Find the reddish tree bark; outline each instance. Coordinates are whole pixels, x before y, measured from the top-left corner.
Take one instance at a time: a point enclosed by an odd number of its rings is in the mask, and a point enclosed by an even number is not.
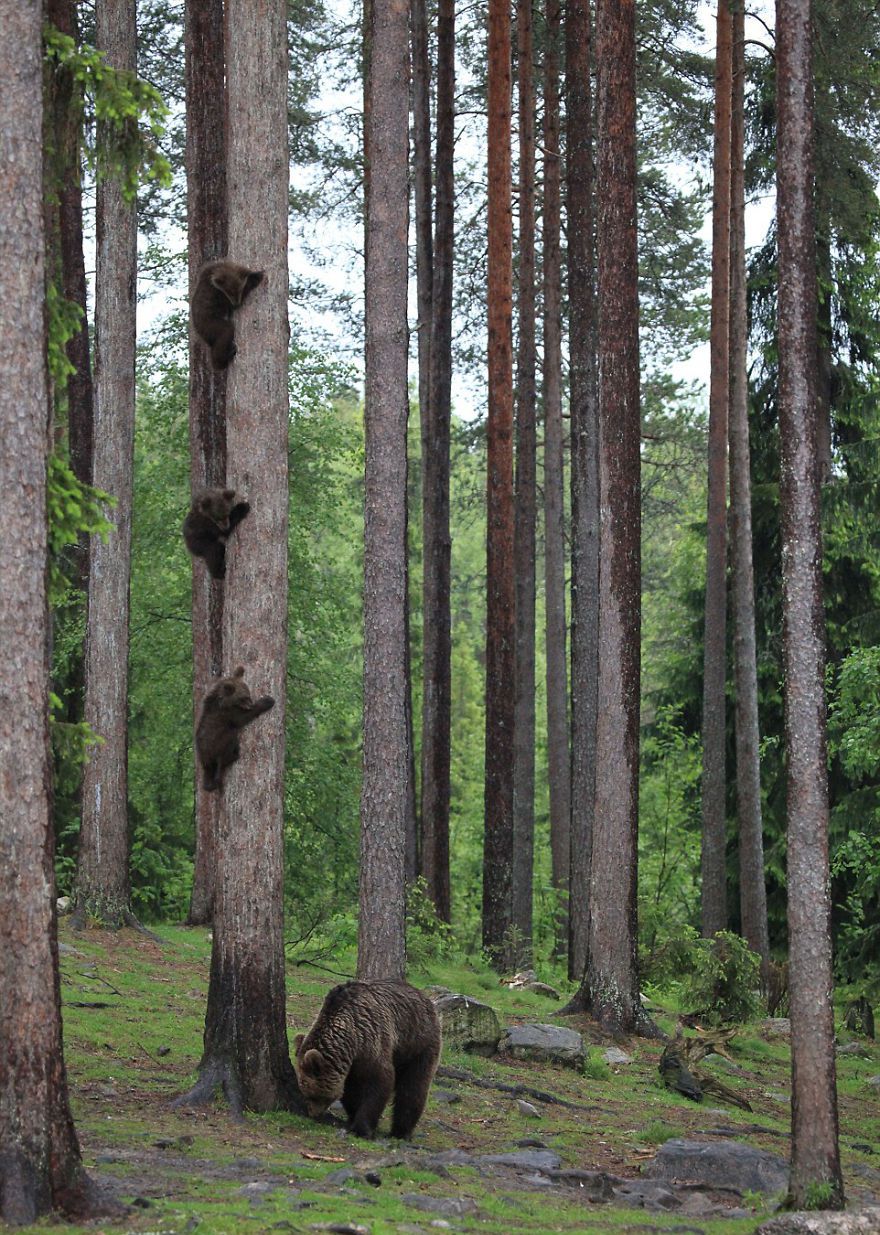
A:
[[[517,311],[515,539],[514,546],[516,645],[514,743],[514,800],[512,882],[512,913],[516,936],[515,964],[524,964],[531,960],[534,838],[535,726],[536,429],[535,182],[535,99],[531,0],[518,0],[516,10],[518,81],[519,166],[519,225]]]
[[[46,483],[50,414],[45,353],[44,217],[41,151],[43,110],[42,87],[41,5],[33,0],[1,0],[0,79],[3,83],[4,123],[0,131],[0,332],[0,482],[4,496],[4,519],[16,534],[0,536],[0,613],[8,672],[16,687],[6,696],[0,718],[0,1003],[0,1220],[13,1225],[29,1224],[54,1207],[76,1217],[87,1216],[93,1199],[90,1182],[84,1172],[69,1106],[62,1044],[51,817],[51,774],[48,727],[48,618],[45,587],[47,554]]]
[[[571,801],[571,762],[567,700],[565,575],[561,307],[559,98],[559,45],[561,34],[561,8],[558,0],[548,0],[546,7],[546,44],[544,81],[543,324],[544,484],[547,735],[552,883],[560,898],[560,909],[556,919],[556,951],[564,956],[568,940],[568,915],[565,903],[569,888]]]
[[[227,547],[223,640],[230,664],[243,664],[253,693],[268,691],[276,706],[242,737],[240,759],[227,776],[222,792],[217,839],[213,945],[200,1082],[184,1101],[208,1100],[220,1085],[234,1110],[304,1109],[289,1056],[286,1024],[282,877],[287,634],[288,490],[288,429],[287,207],[288,190],[286,5],[277,0],[258,11],[246,0],[226,0],[226,56],[229,147],[227,152],[229,252],[233,259],[266,272],[266,278],[236,314],[238,352],[228,371],[227,479],[248,497],[252,508]]]
[[[449,857],[450,766],[451,750],[451,545],[449,507],[454,220],[455,14],[454,0],[439,0],[437,23],[435,226],[430,361],[430,425],[423,426],[422,447],[423,471],[423,621],[424,625],[422,745],[422,867],[429,893],[441,919],[451,921]]]
[[[190,294],[194,290],[197,273],[205,262],[226,256],[228,244],[225,105],[218,109],[218,100],[225,100],[224,0],[188,0],[185,11],[186,99],[187,136],[186,155]],[[214,370],[209,351],[191,327],[189,349],[189,392],[191,491],[226,485],[226,370]],[[198,723],[201,703],[213,679],[223,675],[222,633],[224,583],[212,579],[202,560],[192,560],[193,697],[194,725]],[[219,795],[204,790],[197,756],[195,760],[195,842],[193,884],[188,920],[191,925],[208,924],[213,918],[215,838],[218,825]]]
[[[762,832],[754,587],[752,557],[751,494],[748,410],[746,272],[744,210],[744,85],[745,77],[744,10],[739,6],[732,14],[731,215],[730,239],[729,458],[730,480],[730,547],[733,582],[733,600],[737,790],[737,806],[739,833],[741,930],[751,949],[769,962],[769,946]]]
[[[598,675],[599,555],[599,444],[593,189],[593,128],[590,84],[591,62],[591,21],[589,0],[570,0],[565,15],[566,67],[566,188],[570,371],[572,570],[571,597],[571,825],[569,867],[569,977],[580,982],[584,975],[588,950],[590,873],[595,786]]]
[[[816,259],[813,208],[813,139],[810,0],[777,0],[777,224],[779,267],[778,319],[782,545],[785,736],[787,761],[789,977],[792,1054],[792,1141],[790,1199],[797,1208],[806,1205],[815,1186],[828,1187],[827,1207],[842,1207],[844,1200],[839,1154],[833,1017],[828,856],[828,800],[824,679],[825,659],[816,409]]]
[[[706,574],[704,637],[701,898],[701,925],[704,938],[727,928],[726,887],[726,782],[725,759],[726,729],[726,578],[727,536],[726,487],[727,473],[730,222],[731,52],[731,15],[728,0],[718,0],[716,27],[715,108],[713,184],[711,309]]]
[[[93,748],[84,775],[78,863],[74,889],[74,922],[81,926],[91,916],[105,926],[136,925],[130,909],[130,841],[127,795],[127,730],[130,569],[135,397],[137,227],[135,203],[125,201],[118,181],[103,178],[97,185],[95,351],[94,484],[117,499],[109,517],[115,526],[105,544],[98,535],[91,538],[86,657],[85,719],[103,743]],[[136,70],[136,6],[134,0],[100,0],[96,7],[96,41],[114,68]]]
[[[408,9],[406,0],[373,0],[366,147],[369,155],[366,249],[366,306],[364,608],[364,765],[361,804],[361,845],[358,974],[360,978],[404,978],[405,969],[405,832],[409,768],[406,722],[405,639],[407,419],[408,410],[407,365],[408,88],[409,84]]]
[[[506,964],[512,914],[515,636],[513,458],[511,147],[511,42],[509,9],[504,0],[490,0],[488,47],[488,323],[486,715],[485,797],[482,929],[483,948],[497,968]]]

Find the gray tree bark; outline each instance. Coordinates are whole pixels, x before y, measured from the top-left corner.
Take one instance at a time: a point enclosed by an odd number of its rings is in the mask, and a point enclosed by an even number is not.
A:
[[[223,0],[188,0],[185,11],[186,91],[187,142],[186,157],[190,296],[200,268],[208,261],[226,256],[228,244],[226,161],[224,14]],[[191,326],[189,346],[189,391],[191,494],[204,487],[226,487],[226,370],[214,370],[209,353]],[[198,723],[202,701],[214,677],[223,676],[222,632],[224,583],[212,579],[201,560],[192,560],[193,697],[194,725]],[[193,883],[188,920],[191,925],[210,924],[213,916],[215,847],[220,796],[205,791],[197,755],[195,759],[195,841]]]
[[[287,638],[288,488],[288,322],[287,221],[288,187],[286,4],[274,0],[259,11],[246,0],[226,0],[226,49],[229,147],[227,152],[229,251],[232,259],[266,272],[266,278],[236,314],[237,353],[227,377],[227,480],[248,497],[252,509],[228,545],[222,639],[228,665],[244,664],[252,692],[272,694],[276,706],[241,738],[241,757],[224,780],[217,838],[213,944],[203,1054],[198,1085],[185,1101],[209,1100],[220,1085],[234,1110],[304,1109],[289,1056],[286,1021],[282,878]]]
[[[74,890],[74,921],[81,926],[90,916],[109,928],[134,923],[130,906],[130,835],[127,804],[127,732],[130,569],[135,397],[137,227],[135,202],[125,202],[118,181],[105,178],[97,186],[96,250],[94,484],[117,499],[109,515],[114,527],[105,545],[99,536],[91,537],[86,658],[85,719],[103,743],[93,748],[84,776],[79,854]],[[114,68],[136,70],[136,0],[100,0],[96,7],[96,41]]]
[[[761,956],[765,965],[770,960],[762,831],[754,582],[752,558],[751,493],[748,410],[746,274],[744,210],[744,84],[745,80],[744,11],[740,6],[732,14],[732,56],[731,177],[729,406],[730,538],[733,601],[737,793],[739,835],[741,930],[750,948]]]
[[[535,182],[535,99],[531,0],[518,0],[516,11],[517,41],[519,153],[519,225],[517,309],[515,538],[514,546],[516,643],[514,744],[514,798],[512,888],[512,913],[516,936],[515,965],[530,962],[532,946],[535,758],[536,427]]]
[[[727,479],[730,223],[731,51],[731,14],[728,0],[718,0],[716,32],[711,304],[706,579],[704,619],[704,637],[701,895],[701,929],[706,938],[727,927],[726,886],[726,703]]]
[[[816,406],[816,258],[813,207],[813,135],[810,0],[777,0],[777,224],[779,259],[778,329],[781,466],[780,495],[782,530],[784,698],[787,766],[789,971],[792,1056],[792,1141],[790,1199],[796,1208],[804,1207],[816,1185],[829,1189],[825,1207],[843,1207],[844,1197],[839,1155],[835,1065],[828,855],[828,794],[826,753],[825,652]]]
[[[594,282],[596,277],[593,196],[593,133],[591,89],[591,17],[589,0],[569,0],[565,16],[566,70],[566,159],[567,261],[570,314],[569,338],[570,362],[572,574],[571,593],[571,823],[569,865],[569,978],[579,982],[584,976],[588,951],[590,874],[595,793],[596,741],[598,690],[599,548],[599,454],[597,321]]]
[[[376,0],[372,2],[366,148],[368,153],[365,317],[366,337],[365,421],[366,427],[364,563],[364,727],[358,951],[359,978],[403,978],[405,973],[405,831],[409,769],[406,721],[405,633],[407,422],[407,342],[408,110],[409,74],[408,11],[406,0]]]
[[[560,221],[559,74],[559,46],[561,35],[561,7],[558,0],[548,0],[545,6],[546,32],[543,139],[544,161],[543,244],[543,352],[545,581],[545,624],[548,774],[552,884],[561,901],[556,920],[556,952],[563,957],[568,944],[568,914],[566,904],[569,888],[571,813],[571,757],[569,738],[566,638],[562,376]]]
[[[50,417],[46,366],[42,146],[42,7],[36,0],[1,0],[0,80],[3,84],[4,121],[0,131],[0,331],[0,471],[6,526],[16,533],[0,536],[0,626],[3,630],[7,673],[15,688],[6,694],[0,720],[0,1005],[0,1220],[11,1225],[29,1224],[54,1207],[74,1217],[89,1214],[91,1186],[83,1170],[69,1104],[62,1047],[51,816],[51,774],[48,727],[48,657],[46,480]]]

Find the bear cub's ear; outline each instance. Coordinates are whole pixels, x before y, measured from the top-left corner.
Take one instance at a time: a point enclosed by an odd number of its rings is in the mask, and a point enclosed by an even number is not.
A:
[[[223,492],[223,496],[226,500],[231,502],[235,496],[235,490],[231,489],[224,489]]]
[[[236,678],[244,677],[245,672],[245,666],[237,666],[232,676]]]
[[[306,1051],[302,1061],[303,1070],[316,1076],[321,1073],[324,1063],[324,1059],[320,1052],[314,1049]]]

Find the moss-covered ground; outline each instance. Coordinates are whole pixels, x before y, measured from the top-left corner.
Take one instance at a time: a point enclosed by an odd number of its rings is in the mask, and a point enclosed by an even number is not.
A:
[[[511,1151],[522,1141],[539,1141],[560,1155],[564,1166],[634,1177],[660,1143],[673,1136],[698,1136],[714,1130],[787,1157],[789,1122],[789,1063],[787,1042],[763,1036],[760,1024],[745,1027],[730,1050],[737,1068],[719,1067],[718,1077],[751,1102],[751,1113],[710,1100],[699,1106],[664,1089],[658,1075],[659,1043],[637,1040],[619,1043],[633,1059],[629,1065],[608,1066],[601,1053],[608,1044],[585,1018],[565,1018],[592,1043],[585,1070],[444,1053],[442,1062],[491,1080],[529,1085],[577,1105],[572,1107],[535,1102],[540,1117],[523,1112],[514,1095],[438,1077],[413,1145],[352,1139],[344,1131],[287,1114],[251,1115],[237,1123],[222,1105],[200,1110],[172,1109],[171,1100],[192,1086],[200,1056],[211,944],[207,931],[160,926],[158,945],[133,931],[75,933],[62,921],[60,936],[65,1050],[74,1113],[86,1166],[95,1176],[112,1181],[130,1210],[121,1223],[73,1227],[45,1221],[31,1230],[179,1233],[363,1231],[373,1235],[408,1235],[442,1229],[508,1235],[551,1233],[739,1235],[754,1231],[767,1212],[764,1198],[745,1197],[750,1216],[708,1218],[590,1203],[578,1188],[465,1166],[428,1166],[429,1155],[457,1147],[475,1155]],[[838,1060],[842,1152],[849,1196],[854,1200],[880,1192],[880,1088],[867,1082],[880,1072],[880,1052],[868,1042],[864,1057],[845,1055]],[[542,995],[505,989],[487,969],[445,964],[411,973],[415,984],[437,983],[490,1002],[503,1020],[551,1020],[555,1005]],[[289,1036],[307,1027],[328,988],[353,968],[353,958],[334,960],[332,974],[315,967],[290,967],[287,986]],[[418,1209],[423,1198],[459,1200],[461,1213]],[[671,1031],[675,1017],[659,1014],[660,1025]]]

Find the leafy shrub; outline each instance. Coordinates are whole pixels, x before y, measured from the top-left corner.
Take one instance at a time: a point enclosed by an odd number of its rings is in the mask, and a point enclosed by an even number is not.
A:
[[[731,931],[718,932],[712,939],[699,939],[694,941],[692,949],[692,967],[683,984],[683,995],[690,1007],[698,1011],[703,1018],[717,1023],[739,1023],[749,1020],[761,1010],[759,987],[760,957],[749,950],[747,943]]]
[[[452,946],[452,930],[449,924],[440,919],[428,893],[427,884],[422,876],[409,886],[407,896],[406,919],[407,955],[410,963],[417,967],[422,967],[429,962],[448,957]]]

